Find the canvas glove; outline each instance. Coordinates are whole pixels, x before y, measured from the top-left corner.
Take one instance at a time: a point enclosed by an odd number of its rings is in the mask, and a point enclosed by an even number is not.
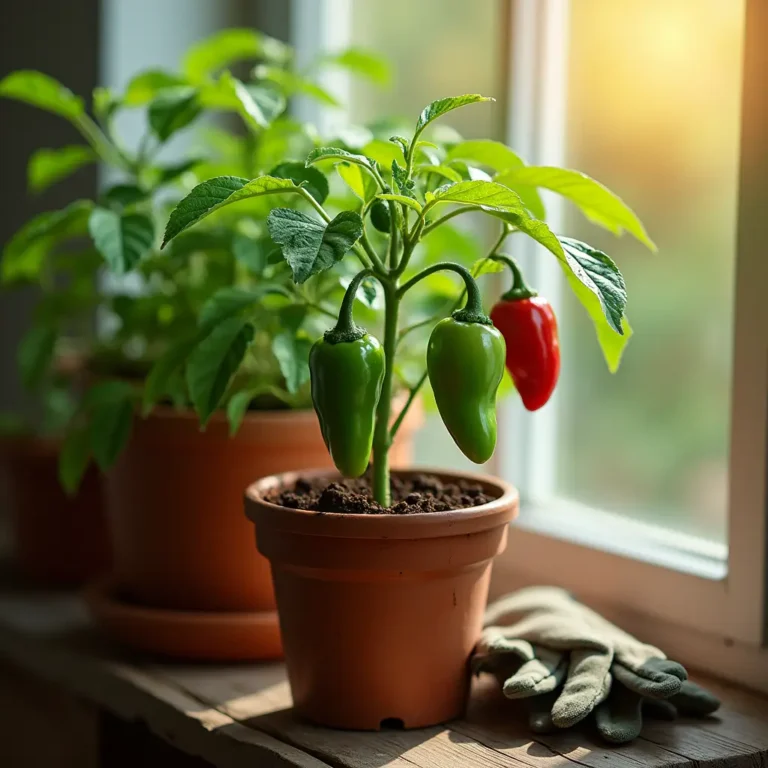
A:
[[[641,708],[643,700],[666,700],[684,694],[676,703],[689,712],[701,689],[691,683],[683,687],[688,674],[680,664],[668,660],[658,648],[642,643],[575,600],[564,590],[551,587],[536,587],[520,590],[490,605],[486,614],[486,626],[473,659],[474,672],[487,671],[497,675],[506,697],[529,699],[531,729],[538,731],[569,727],[581,721],[597,708],[596,719],[601,733],[612,742],[629,740],[642,725]],[[717,700],[707,694],[706,708]]]

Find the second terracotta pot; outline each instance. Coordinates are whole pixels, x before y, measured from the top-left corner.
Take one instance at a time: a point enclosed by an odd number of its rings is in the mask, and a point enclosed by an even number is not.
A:
[[[107,477],[106,488],[114,554],[114,580],[121,598],[150,607],[190,611],[266,611],[274,609],[275,602],[268,561],[261,556],[254,557],[252,525],[242,515],[242,493],[254,477],[309,466],[332,467],[314,411],[249,412],[235,438],[230,438],[225,414],[216,413],[202,433],[194,413],[159,406],[145,419],[135,418],[129,445]],[[407,417],[393,450],[393,462],[403,465],[410,461],[412,432],[422,421],[418,409]]]
[[[268,477],[250,486],[246,496],[246,514],[256,524],[258,549],[271,561],[286,662],[295,706],[299,713],[324,726],[369,730],[396,722],[407,728],[423,727],[459,717],[465,706],[469,680],[468,661],[480,633],[488,590],[492,558],[505,548],[508,525],[518,509],[518,495],[512,487],[491,477],[432,472],[446,483],[463,476],[481,484],[494,501],[481,506],[456,511],[402,515],[369,515],[322,513],[290,509],[271,503],[264,498],[272,488],[291,487],[297,478],[330,473],[307,472]]]

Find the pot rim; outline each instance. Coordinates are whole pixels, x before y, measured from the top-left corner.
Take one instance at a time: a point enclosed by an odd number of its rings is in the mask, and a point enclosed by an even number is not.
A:
[[[486,474],[419,466],[406,469],[393,469],[396,475],[434,474],[440,478],[469,479],[500,492],[496,499],[478,506],[443,512],[425,512],[406,515],[386,514],[375,515],[352,513],[325,513],[312,510],[301,510],[285,507],[265,500],[263,494],[268,490],[295,482],[299,477],[312,478],[327,476],[331,479],[340,478],[339,473],[333,470],[319,469],[286,472],[262,478],[251,484],[245,491],[245,514],[261,531],[265,526],[273,529],[309,535],[349,538],[428,538],[440,535],[448,536],[466,534],[509,522],[516,517],[519,507],[519,494],[516,488],[508,482]]]

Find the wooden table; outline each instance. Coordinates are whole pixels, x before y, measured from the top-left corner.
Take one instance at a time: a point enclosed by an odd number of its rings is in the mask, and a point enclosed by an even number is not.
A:
[[[727,702],[717,716],[703,721],[649,722],[637,742],[618,748],[609,748],[587,728],[534,737],[527,730],[515,703],[504,700],[491,680],[479,680],[475,686],[466,719],[446,725],[415,731],[350,732],[325,729],[302,722],[294,716],[282,664],[200,665],[161,663],[116,649],[92,627],[82,602],[76,596],[0,588],[0,765],[4,768],[161,766],[168,768],[213,766],[273,768],[382,768],[386,766],[429,768],[546,768],[575,765],[629,768],[645,766],[768,766],[768,699],[712,681],[704,682]]]

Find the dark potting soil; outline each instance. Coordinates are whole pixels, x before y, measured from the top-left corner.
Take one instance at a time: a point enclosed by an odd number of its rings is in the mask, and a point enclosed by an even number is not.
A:
[[[310,479],[299,478],[292,488],[274,490],[266,495],[266,500],[288,508],[333,513],[376,514],[408,514],[449,511],[477,506],[491,501],[495,498],[485,493],[481,485],[461,478],[454,483],[445,483],[433,475],[419,474],[405,478],[393,476],[391,481],[392,495],[392,507],[384,508],[372,498],[370,480],[367,476],[355,479],[343,479],[329,484],[324,478]]]

